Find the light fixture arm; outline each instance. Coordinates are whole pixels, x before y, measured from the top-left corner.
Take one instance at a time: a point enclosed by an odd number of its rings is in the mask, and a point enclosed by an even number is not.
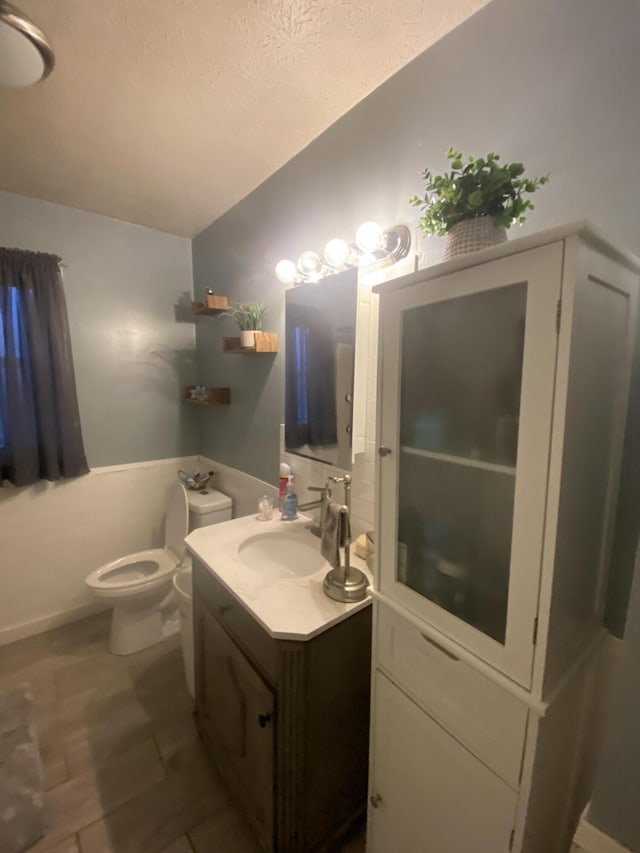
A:
[[[411,242],[411,235],[407,226],[400,224],[384,231],[384,242],[385,240],[384,251],[391,257],[391,263],[394,263],[406,257],[409,253]]]

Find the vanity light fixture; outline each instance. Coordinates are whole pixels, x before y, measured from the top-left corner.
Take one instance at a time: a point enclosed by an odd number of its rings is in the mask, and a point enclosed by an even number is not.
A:
[[[45,35],[30,18],[10,3],[0,0],[0,85],[15,87],[23,87],[35,84],[47,77],[53,69],[55,60],[53,51]]]
[[[276,278],[285,285],[319,280],[325,276],[349,267],[365,267],[368,271],[397,262],[408,255],[411,243],[410,230],[404,225],[398,225],[386,230],[373,221],[368,221],[359,227],[356,233],[355,244],[351,245],[336,237],[326,244],[322,258],[314,251],[304,251],[298,259],[297,265],[289,260],[281,260],[275,267]]]
[[[343,240],[338,238],[334,238],[327,243],[324,250],[323,256],[327,265],[333,268],[340,268],[347,263],[351,251],[347,243]]]

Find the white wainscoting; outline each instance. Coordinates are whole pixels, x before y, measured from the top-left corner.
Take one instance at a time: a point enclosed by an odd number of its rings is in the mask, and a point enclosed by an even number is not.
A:
[[[103,609],[94,603],[84,585],[86,576],[101,564],[129,553],[162,545],[163,519],[168,490],[175,481],[177,469],[198,469],[198,457],[183,457],[93,469],[89,474],[79,478],[51,483],[43,481],[31,487],[17,488],[9,486],[0,490],[0,645],[35,634]]]

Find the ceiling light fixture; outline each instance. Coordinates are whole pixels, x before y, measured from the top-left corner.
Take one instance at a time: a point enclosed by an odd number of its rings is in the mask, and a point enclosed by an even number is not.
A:
[[[0,85],[23,87],[35,84],[49,75],[54,67],[55,59],[53,51],[44,33],[22,12],[11,4],[0,0]]]
[[[314,251],[306,251],[301,254],[296,265],[292,260],[280,260],[275,269],[276,277],[285,285],[318,280],[339,270],[351,267],[366,267],[367,272],[397,262],[408,255],[411,243],[410,231],[405,225],[398,225],[386,230],[374,222],[368,221],[358,228],[354,246],[336,237],[326,244],[322,259]]]

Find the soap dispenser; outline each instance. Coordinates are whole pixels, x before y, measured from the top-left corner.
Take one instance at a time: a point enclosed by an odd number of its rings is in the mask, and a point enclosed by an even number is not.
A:
[[[281,520],[286,521],[297,519],[297,510],[298,500],[293,485],[293,478],[290,474],[288,477],[287,488],[282,504]]]

